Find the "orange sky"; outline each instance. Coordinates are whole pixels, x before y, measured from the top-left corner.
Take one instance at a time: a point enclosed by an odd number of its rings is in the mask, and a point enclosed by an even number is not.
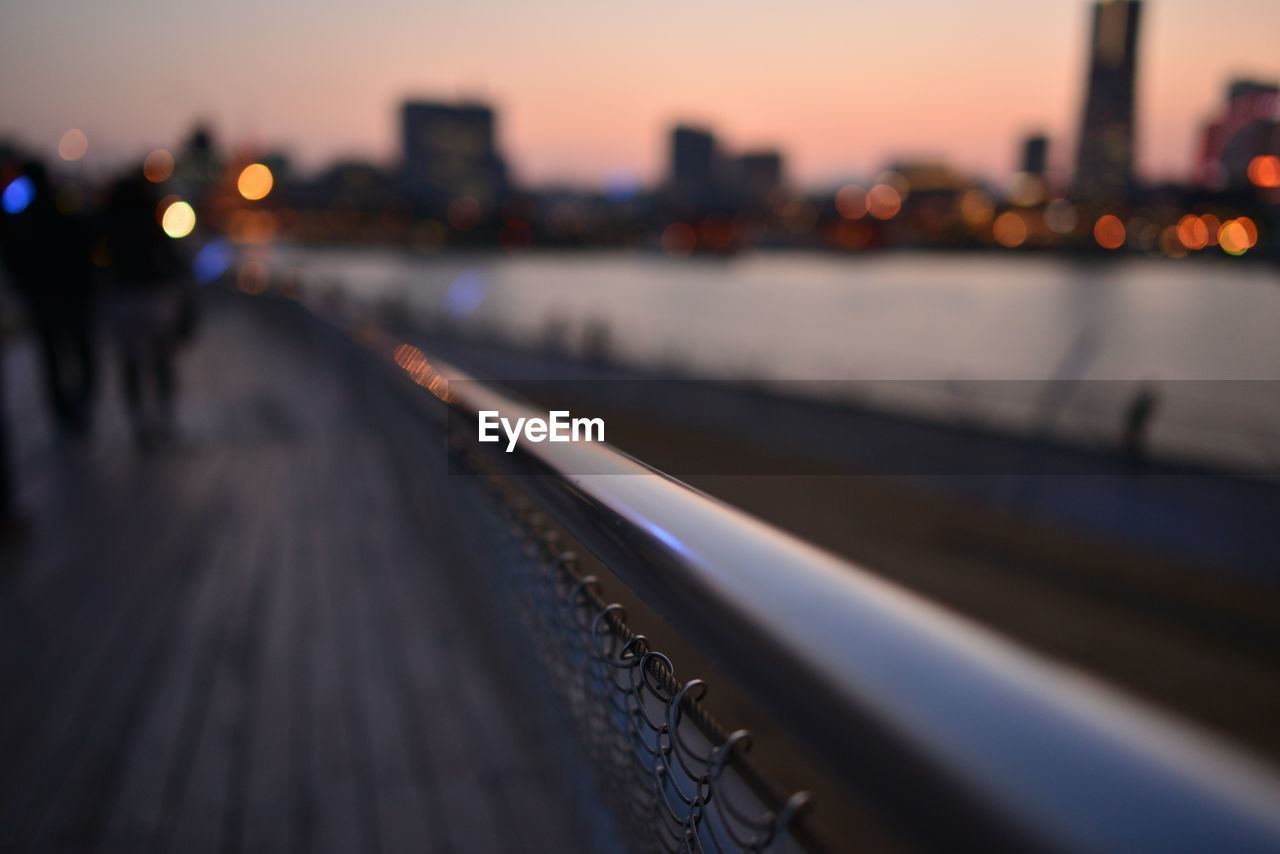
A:
[[[1027,129],[1044,128],[1056,142],[1055,161],[1068,158],[1082,86],[1088,3],[1083,0],[902,0],[893,3],[846,0],[707,0],[627,4],[582,0],[471,0],[457,7],[414,0],[357,3],[332,0],[230,1],[193,6],[171,0],[123,0],[90,4],[74,0],[24,0],[7,4],[0,40],[0,132],[51,152],[63,129],[82,127],[95,157],[119,158],[172,142],[199,116],[209,117],[226,142],[260,141],[287,149],[309,166],[343,154],[389,161],[395,156],[395,105],[404,95],[484,97],[500,108],[500,141],[522,180],[597,182],[615,170],[649,179],[661,171],[666,127],[678,117],[712,123],[732,146],[778,145],[787,153],[791,177],[806,185],[874,171],[893,155],[943,155],[961,167],[999,177],[1014,168],[1017,138]],[[1147,175],[1182,177],[1188,172],[1198,124],[1218,104],[1226,79],[1236,73],[1280,79],[1280,1],[1263,0],[1147,0],[1140,77],[1140,166]]]

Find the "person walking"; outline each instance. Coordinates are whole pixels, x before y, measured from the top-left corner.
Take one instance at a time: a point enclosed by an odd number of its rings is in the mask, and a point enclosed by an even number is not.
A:
[[[54,198],[54,188],[42,163],[30,161],[22,165],[12,184],[19,187],[0,222],[0,251],[8,276],[22,303],[28,323],[35,336],[41,361],[45,399],[57,428],[66,437],[81,438],[90,431],[97,376],[95,344],[95,307],[90,231],[81,217],[60,210]]]
[[[158,196],[139,171],[117,181],[110,190],[103,212],[103,235],[108,270],[107,317],[120,358],[125,402],[135,439],[140,448],[146,451],[173,438],[175,427],[175,401],[178,388],[175,357],[181,340],[185,301],[190,298],[188,265],[157,220]]]

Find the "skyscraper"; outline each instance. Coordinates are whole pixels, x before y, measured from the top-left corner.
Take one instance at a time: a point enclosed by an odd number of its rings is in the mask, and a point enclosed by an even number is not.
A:
[[[1235,189],[1249,186],[1248,169],[1253,158],[1262,155],[1280,155],[1280,85],[1269,81],[1239,79],[1231,81],[1227,91],[1225,106],[1203,131],[1196,173],[1202,186],[1212,190]]]
[[[1126,199],[1132,189],[1135,143],[1135,84],[1137,60],[1137,40],[1141,6],[1140,0],[1098,0],[1094,4],[1086,94],[1072,186],[1072,195],[1087,204],[1102,205]]]
[[[1026,137],[1023,142],[1021,154],[1020,171],[1026,174],[1043,178],[1048,169],[1048,138],[1045,134],[1036,133]]]
[[[759,207],[766,205],[771,194],[781,185],[783,178],[783,158],[781,152],[774,150],[757,150],[743,153],[734,158],[734,167],[732,177],[735,192],[739,202]]]
[[[493,110],[481,104],[451,104],[436,102],[406,102],[402,109],[403,169],[405,188],[414,204],[422,211],[440,215],[459,199],[470,199],[484,215],[492,213],[504,198],[507,190],[507,176],[504,162],[496,149]]]
[[[679,124],[673,130],[671,136],[669,184],[668,189],[675,204],[692,212],[700,212],[712,204],[717,196],[720,168],[718,148],[715,137],[709,130]]]

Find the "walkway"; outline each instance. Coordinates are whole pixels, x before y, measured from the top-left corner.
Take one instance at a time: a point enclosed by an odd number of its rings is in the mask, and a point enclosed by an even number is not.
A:
[[[207,311],[198,345],[184,357],[183,442],[177,447],[145,458],[131,448],[113,388],[104,388],[92,447],[64,447],[52,440],[34,387],[30,349],[11,346],[6,365],[21,502],[33,525],[23,548],[0,555],[0,850],[357,851],[573,851],[591,847],[557,754],[562,736],[534,718],[492,647],[502,641],[476,622],[465,561],[442,535],[444,489],[422,494],[407,487],[420,473],[391,449],[373,395],[327,343],[229,297]]]

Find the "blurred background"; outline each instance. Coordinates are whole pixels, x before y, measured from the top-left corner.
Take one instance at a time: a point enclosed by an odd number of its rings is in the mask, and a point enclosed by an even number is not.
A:
[[[421,546],[403,530],[386,531],[409,457],[381,450],[386,422],[410,418],[361,403],[365,383],[290,319],[290,302],[368,334],[391,336],[538,402],[605,417],[610,443],[730,503],[1243,746],[1259,760],[1280,761],[1280,6],[1271,1],[9,4],[0,34],[1,353],[6,501],[0,547],[8,652],[49,649],[45,664],[9,660],[14,678],[31,680],[4,737],[20,741],[26,726],[68,697],[48,668],[79,660],[72,605],[96,589],[103,628],[127,623],[155,577],[195,572],[158,637],[224,638],[203,609],[225,607],[243,659],[275,662],[283,674],[313,647],[272,652],[270,627],[310,608],[275,574],[328,553],[329,573],[347,564],[412,567]],[[74,809],[72,840],[209,839],[210,830],[173,819],[194,800]],[[62,827],[58,781],[9,815],[10,840],[42,840]],[[220,606],[198,605],[200,567],[254,567]],[[103,749],[93,787],[114,787],[131,762]],[[342,588],[332,577],[321,596],[343,648]],[[256,839],[241,818],[215,821],[226,839]],[[203,753],[164,767],[184,781]],[[113,572],[133,578],[127,594],[110,592]],[[364,618],[377,622],[379,594],[369,594]]]

